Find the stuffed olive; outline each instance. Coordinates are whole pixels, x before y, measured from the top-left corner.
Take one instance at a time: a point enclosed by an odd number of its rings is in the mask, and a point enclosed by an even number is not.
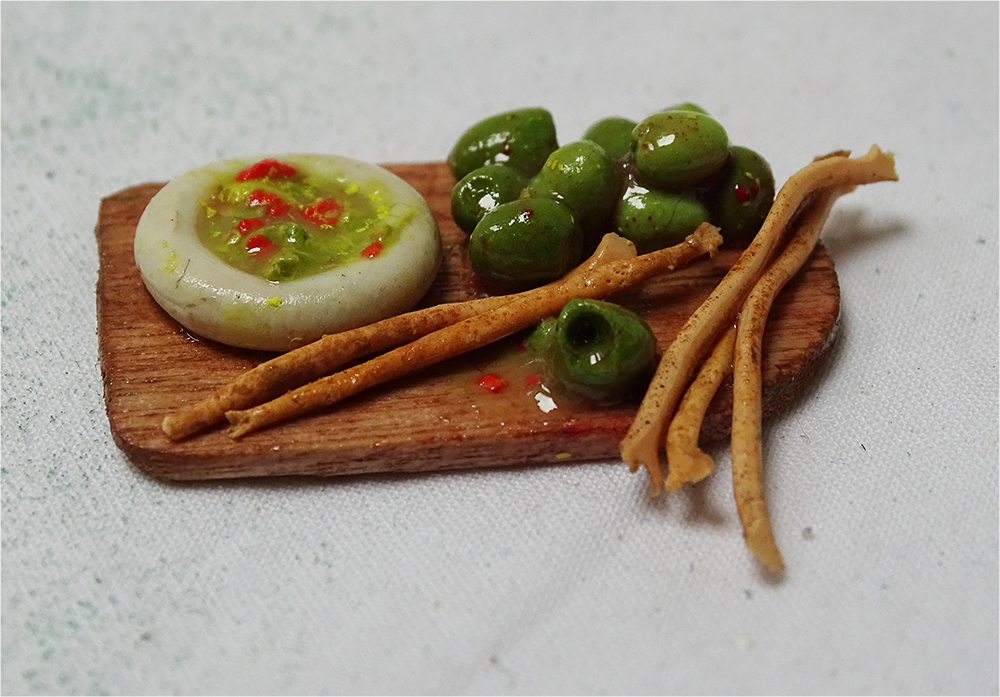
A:
[[[758,232],[769,212],[775,196],[775,181],[769,164],[757,153],[745,147],[733,146],[731,160],[721,179],[706,196],[707,204],[711,214],[711,222],[720,227],[723,237],[728,241],[749,240]]]

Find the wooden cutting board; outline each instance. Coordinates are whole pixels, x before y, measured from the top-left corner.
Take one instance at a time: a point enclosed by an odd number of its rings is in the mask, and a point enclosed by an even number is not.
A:
[[[435,367],[407,379],[369,391],[317,414],[232,440],[221,427],[180,442],[169,441],[159,428],[164,416],[202,398],[228,380],[268,358],[269,354],[236,349],[193,337],[158,307],[145,289],[134,262],[132,247],[136,223],[149,200],[164,184],[144,184],[117,193],[102,200],[96,232],[100,262],[97,298],[99,348],[108,417],[115,442],[139,469],[158,478],[189,480],[296,474],[319,475],[414,471],[618,459],[618,444],[630,425],[638,403],[606,408],[578,404],[546,393],[544,383],[529,385],[536,368],[518,359],[518,336]],[[763,343],[764,416],[772,416],[800,392],[817,370],[835,337],[839,315],[839,287],[833,262],[820,246],[806,267],[784,288],[773,308]],[[739,250],[723,250],[713,259],[703,258],[687,268],[647,283],[641,290],[614,299],[642,314],[656,333],[661,350],[667,346],[692,311],[706,298],[738,256]],[[444,162],[386,166],[424,194],[437,219],[446,249],[443,267],[422,305],[470,299],[476,289],[466,258],[466,238],[450,217],[450,193],[454,181]],[[728,383],[720,390],[709,411],[702,436],[706,442],[728,436],[732,396]],[[476,384],[488,372],[507,380],[508,388],[493,394]]]

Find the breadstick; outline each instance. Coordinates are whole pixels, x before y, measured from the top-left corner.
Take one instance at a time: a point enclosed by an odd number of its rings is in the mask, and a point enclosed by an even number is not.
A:
[[[335,369],[359,357],[399,346],[429,333],[510,302],[519,295],[489,297],[464,302],[445,304],[406,313],[351,330],[325,336],[318,340],[264,362],[224,385],[204,399],[174,414],[165,416],[161,429],[173,440],[179,440],[225,420],[225,411],[250,408],[276,397],[284,392],[329,374]],[[635,256],[634,245],[618,235],[607,235],[593,255],[570,274],[583,273],[601,264]]]
[[[736,331],[735,325],[726,331],[702,366],[697,376],[688,388],[669,426],[666,443],[668,470],[664,488],[668,490],[677,490],[685,483],[695,483],[707,477],[714,470],[714,463],[711,457],[699,448],[698,441],[704,416],[724,378],[731,372]]]
[[[762,390],[761,357],[764,328],[775,297],[785,285],[805,264],[819,239],[824,224],[836,199],[855,187],[822,190],[803,213],[794,236],[779,257],[755,285],[742,308],[737,325],[736,344],[733,353],[733,370],[732,471],[734,495],[747,546],[764,566],[773,572],[783,569],[783,561],[774,539],[764,495],[761,444]]]
[[[232,424],[230,435],[237,438],[257,429],[330,405],[364,390],[496,341],[557,313],[572,297],[603,298],[632,287],[654,276],[677,268],[706,253],[714,254],[722,240],[717,228],[705,223],[678,245],[630,259],[611,262],[572,276],[553,286],[547,286],[520,295],[500,307],[428,334],[406,345],[388,352],[359,365],[321,379],[252,409],[226,412],[226,417]]]
[[[693,313],[664,354],[632,425],[620,446],[622,458],[634,473],[641,464],[647,468],[654,497],[662,490],[663,479],[659,459],[659,452],[669,420],[696,368],[714,344],[725,326],[733,321],[746,296],[768,264],[783,236],[784,231],[804,201],[819,189],[863,184],[897,179],[892,155],[874,146],[864,157],[850,158],[841,152],[813,162],[791,176],[779,192],[761,229],[733,267],[701,306]]]

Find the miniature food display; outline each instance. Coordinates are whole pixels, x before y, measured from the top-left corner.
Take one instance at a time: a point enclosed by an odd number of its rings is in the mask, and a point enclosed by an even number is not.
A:
[[[216,163],[179,177],[153,198],[140,219],[134,242],[136,264],[155,299],[191,331],[232,344],[288,351],[250,368],[162,418],[162,433],[175,443],[226,421],[233,442],[249,439],[255,457],[273,441],[267,430],[337,404],[378,386],[405,379],[403,391],[420,384],[420,372],[524,332],[518,351],[532,352],[555,385],[586,401],[602,418],[642,394],[619,445],[620,458],[633,472],[645,467],[654,497],[711,475],[715,463],[699,446],[709,408],[724,380],[732,381],[731,430],[733,491],[747,546],[765,568],[778,572],[785,566],[770,524],[762,478],[761,424],[766,396],[762,368],[767,318],[782,288],[808,265],[835,201],[859,186],[898,179],[893,156],[874,146],[860,158],[840,150],[817,158],[790,177],[777,193],[767,160],[750,149],[732,145],[724,128],[699,106],[687,102],[635,122],[615,116],[596,122],[581,140],[559,147],[551,114],[543,109],[521,109],[485,119],[462,134],[445,163],[453,178],[450,202],[434,198],[438,218],[452,236],[447,262],[463,264],[487,284],[462,284],[479,297],[407,311],[431,284],[442,255],[436,224],[422,196],[384,170],[346,159],[297,156]],[[652,305],[673,304],[679,295],[643,296],[644,286],[706,256],[715,257],[726,242],[724,270],[668,331],[643,317]],[[478,368],[481,357],[471,359],[477,393],[516,406],[507,393],[516,389],[502,373]],[[581,426],[572,415],[548,434],[593,436],[604,427]],[[291,327],[276,320],[286,307],[313,323]],[[384,443],[376,439],[363,454],[365,467],[375,466]],[[463,389],[449,387],[436,397],[449,401]],[[296,292],[311,293],[299,312]],[[541,383],[533,373],[521,380],[528,387]],[[552,400],[536,405],[548,419]],[[312,461],[318,440],[301,455]]]

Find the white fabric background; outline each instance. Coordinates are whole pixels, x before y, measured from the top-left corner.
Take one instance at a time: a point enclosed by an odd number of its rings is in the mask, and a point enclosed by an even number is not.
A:
[[[998,693],[998,9],[996,4],[140,4],[4,4],[2,12],[2,691],[9,693]],[[780,182],[819,153],[879,145],[896,153],[901,182],[866,187],[839,202],[824,238],[837,264],[843,296],[843,330],[828,366],[800,400],[766,427],[767,486],[775,531],[789,568],[782,582],[768,582],[745,549],[731,498],[728,450],[717,447],[718,473],[693,492],[650,502],[646,480],[618,462],[426,475],[171,485],[144,477],[115,449],[105,417],[97,351],[94,289],[98,267],[94,230],[100,198],[137,183],[163,181],[216,158],[287,151],[340,153],[376,162],[441,161],[462,130],[490,113],[537,104],[553,111],[562,143],[577,139],[591,122],[613,113],[636,118],[686,99],[699,102],[719,118],[735,141],[766,154]]]

